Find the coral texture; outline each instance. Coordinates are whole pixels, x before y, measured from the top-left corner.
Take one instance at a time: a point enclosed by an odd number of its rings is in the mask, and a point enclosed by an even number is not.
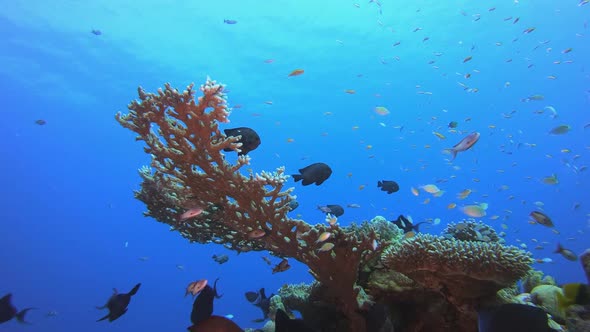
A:
[[[330,225],[319,224],[314,226],[288,216],[290,202],[296,198],[291,194],[293,188],[283,189],[288,178],[282,166],[274,172],[245,172],[241,169],[250,162],[249,156],[239,156],[235,164],[229,163],[222,151],[227,148],[240,152],[239,137],[224,136],[219,129],[219,123],[228,123],[230,114],[223,86],[209,79],[200,88],[202,95],[195,99],[195,89],[191,83],[182,93],[167,84],[155,94],[147,93],[140,87],[138,91],[140,101],[131,101],[128,114],[116,114],[116,120],[123,126],[138,134],[136,139],[145,142],[145,152],[151,156],[151,165],[140,170],[143,181],[140,189],[134,195],[148,206],[145,215],[170,225],[172,231],[176,231],[192,242],[221,244],[236,251],[267,250],[277,256],[295,258],[308,266],[312,275],[326,288],[326,299],[333,304],[348,318],[351,331],[363,331],[365,322],[358,309],[364,307],[361,287],[356,285],[358,269],[363,262],[379,254],[376,231],[361,232],[340,227],[337,223]],[[330,241],[334,246],[330,251],[319,251],[316,242],[321,233],[328,231],[332,233]],[[188,209],[203,209],[198,216],[184,220],[179,216]]]

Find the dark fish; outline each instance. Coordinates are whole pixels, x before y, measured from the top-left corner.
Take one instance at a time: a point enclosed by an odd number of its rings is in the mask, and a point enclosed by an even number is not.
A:
[[[565,258],[571,261],[576,261],[578,260],[578,256],[571,250],[563,247],[560,243],[557,244],[557,248],[554,252],[554,253],[558,253],[562,255]]]
[[[191,332],[244,332],[238,325],[228,318],[214,315],[212,315],[206,320],[190,327],[187,330]]]
[[[299,205],[298,201],[294,200],[292,200],[288,203],[289,207],[289,211],[292,211],[296,209]]]
[[[315,163],[299,170],[300,174],[296,174],[292,175],[296,183],[302,179],[302,185],[306,186],[314,183],[317,185],[321,185],[324,181],[328,179],[332,173],[331,168],[327,164],[323,163]]]
[[[397,219],[398,220],[390,221],[393,223],[399,228],[405,232],[403,233],[413,232],[411,231],[418,232],[419,232],[419,225],[427,222],[420,222],[416,224],[414,224],[405,217],[403,215],[399,215]]]
[[[101,307],[97,307],[97,309],[108,309],[109,313],[97,321],[101,321],[107,319],[111,322],[117,319],[127,312],[127,308],[130,302],[132,296],[136,294],[142,283],[138,283],[129,293],[119,294],[115,288],[114,293],[109,299],[105,305]]]
[[[91,32],[92,34],[97,35],[101,35],[102,33],[101,31],[96,29],[92,29]]]
[[[237,127],[239,128],[227,129],[224,130],[225,135],[233,137],[241,136],[241,138],[237,141],[243,145],[240,148],[241,151],[237,153],[239,156],[248,154],[249,152],[254,150],[261,144],[261,140],[258,134],[253,129],[246,127]],[[225,148],[224,151],[229,152],[234,150],[230,148]]]
[[[395,181],[383,180],[382,181],[378,181],[378,187],[381,188],[382,191],[386,191],[389,194],[399,191],[399,186]]]
[[[478,311],[478,324],[479,332],[520,332],[524,331],[547,332],[554,331],[549,326],[546,312],[542,309],[537,307],[524,304],[508,303],[495,308],[486,309]]]
[[[25,316],[28,311],[37,308],[26,308],[20,311],[19,311],[13,306],[11,302],[12,294],[9,293],[0,299],[0,324],[7,322],[15,318],[18,322],[23,323],[27,323],[25,320]]]
[[[286,271],[290,269],[290,267],[289,263],[287,259],[283,258],[280,263],[273,267],[272,272],[272,274],[278,273]]]
[[[248,301],[261,309],[263,313],[263,318],[254,320],[254,322],[261,322],[269,318],[270,298],[275,295],[272,293],[270,297],[266,297],[264,288],[261,288],[258,292],[254,292],[250,291],[245,293],[245,296]]]
[[[222,254],[224,255],[215,255],[215,253],[212,257],[214,261],[220,264],[222,264],[226,263],[229,259],[228,255]]]
[[[314,332],[315,330],[306,325],[302,319],[292,319],[281,309],[276,310],[275,323],[275,332]]]
[[[236,24],[237,22],[236,20],[226,19],[224,19],[224,23],[227,24]]]
[[[458,122],[456,121],[451,121],[450,123],[449,121],[448,127],[451,128],[456,128],[458,126]]]
[[[344,214],[344,210],[342,206],[338,205],[327,205],[325,206],[318,206],[318,209],[325,213],[329,213],[337,217],[339,217]]]
[[[36,124],[41,125],[45,125],[46,123],[46,121],[42,119],[39,119],[35,121]]]
[[[212,289],[210,285],[205,286],[194,302],[191,314],[191,321],[193,325],[187,328],[190,332],[195,332],[215,331],[220,332],[239,332],[243,331],[239,326],[229,319],[222,317],[213,315],[213,307],[214,299],[221,297],[217,293],[216,286],[217,278]]]
[[[555,225],[554,224],[551,218],[544,213],[539,211],[533,211],[528,215],[531,217],[538,223],[544,226],[548,227],[552,227]]]

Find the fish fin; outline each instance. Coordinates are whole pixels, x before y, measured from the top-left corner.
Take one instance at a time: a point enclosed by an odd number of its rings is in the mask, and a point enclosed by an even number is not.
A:
[[[293,174],[292,176],[295,182],[297,182],[303,179],[303,176],[299,174]]]
[[[214,282],[214,288],[213,286],[214,293],[214,297],[218,299],[222,297],[223,295],[224,294],[219,294],[217,291],[216,285],[218,280],[220,279],[218,278],[216,278]]]
[[[419,225],[426,223],[428,222],[419,222],[415,224],[412,227],[412,228],[415,232],[419,232]]]
[[[259,293],[251,291],[249,291],[245,293],[245,298],[246,296],[247,301],[253,304],[257,304],[260,298],[260,297]]]
[[[377,186],[379,187],[377,188],[381,188],[383,185],[382,181],[378,181]]]
[[[563,251],[563,247],[562,247],[561,243],[558,242],[557,245],[557,247],[555,251],[553,252],[556,253],[561,253]]]
[[[34,308],[30,307],[32,308],[26,308],[22,310],[16,314],[16,318],[19,323],[28,324],[30,324],[29,323],[25,321],[25,316],[28,311],[33,309],[37,309],[38,308]]]
[[[135,286],[128,294],[131,296],[135,295],[139,289],[141,285],[141,283],[136,284]]]
[[[97,322],[105,320],[108,318],[109,318],[110,314],[110,313],[101,318],[96,321]]]

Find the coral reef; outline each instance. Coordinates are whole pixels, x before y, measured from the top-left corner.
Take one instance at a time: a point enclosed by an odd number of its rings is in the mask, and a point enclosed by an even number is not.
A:
[[[504,243],[505,240],[499,237],[495,230],[490,226],[481,222],[476,222],[473,220],[465,220],[458,223],[449,223],[443,232],[443,236],[449,238],[453,238],[457,240],[465,241],[494,242]]]
[[[362,289],[355,285],[359,268],[363,262],[380,254],[377,245],[377,235],[374,231],[358,232],[335,225],[313,225],[288,217],[289,203],[296,198],[290,194],[293,188],[282,190],[287,178],[282,167],[271,173],[267,172],[242,174],[241,169],[251,161],[247,155],[239,156],[235,164],[229,164],[222,152],[225,148],[240,152],[239,136],[224,136],[219,129],[219,123],[227,123],[230,112],[224,92],[224,86],[208,79],[200,89],[203,95],[195,99],[195,90],[191,83],[183,93],[166,84],[164,90],[159,89],[157,94],[147,93],[140,87],[138,91],[140,101],[132,101],[128,106],[129,114],[116,114],[116,120],[123,126],[138,134],[137,138],[146,144],[145,150],[151,157],[151,168],[145,167],[140,170],[143,182],[140,190],[135,193],[136,197],[146,204],[148,211],[144,214],[169,225],[190,241],[202,243],[215,242],[237,251],[266,250],[279,257],[292,257],[307,265],[311,273],[326,289],[324,300],[335,305],[347,318],[351,331],[364,331],[364,318],[357,311],[366,304],[356,300]],[[320,234],[327,231],[332,233],[333,250],[326,252],[318,252],[315,244]],[[192,207],[202,209],[202,214],[183,221],[178,216]],[[251,236],[262,231],[264,236]]]
[[[118,122],[138,135],[136,139],[145,143],[145,152],[151,156],[151,166],[140,168],[141,188],[135,192],[135,197],[145,203],[147,210],[144,214],[166,224],[193,243],[217,243],[237,252],[266,250],[276,256],[293,258],[308,266],[311,274],[317,281],[312,284],[282,287],[280,296],[272,299],[273,306],[300,311],[305,320],[323,331],[366,332],[366,314],[374,310],[396,324],[396,329],[418,331],[475,331],[475,303],[485,298],[494,298],[497,291],[514,285],[517,280],[528,273],[532,260],[528,254],[516,248],[502,245],[493,229],[481,223],[468,222],[463,226],[448,228],[447,237],[420,235],[405,241],[401,230],[383,218],[376,218],[370,222],[343,227],[336,223],[313,225],[287,216],[294,199],[293,188],[284,189],[287,177],[282,166],[273,172],[243,170],[250,162],[249,156],[240,154],[234,164],[226,160],[223,150],[241,151],[240,136],[226,136],[220,132],[219,125],[228,122],[230,113],[223,86],[207,78],[198,97],[192,83],[182,93],[167,84],[154,95],[138,88],[139,101],[133,101],[128,105],[129,113],[115,115]],[[334,247],[325,251],[318,250],[321,244],[316,241],[324,231],[332,233],[328,241]],[[199,211],[189,218],[180,217],[187,211]],[[379,301],[379,311],[371,305]]]
[[[566,324],[568,332],[586,332],[590,331],[590,306],[573,305],[568,308],[566,314]]]
[[[511,286],[522,277],[528,273],[532,259],[529,254],[513,246],[506,246],[493,242],[462,241],[424,234],[420,234],[413,238],[405,241],[400,246],[391,246],[383,252],[382,260],[385,267],[402,273],[417,283],[421,288],[430,293],[429,298],[433,300],[437,298],[445,300],[440,302],[439,306],[446,307],[447,317],[454,316],[451,321],[443,321],[438,324],[445,327],[440,331],[449,330],[468,331],[473,329],[476,325],[475,305],[480,302],[494,298],[499,290]],[[457,309],[452,314],[448,304]]]
[[[527,293],[531,293],[531,292],[536,286],[543,285],[557,285],[554,279],[550,276],[545,276],[542,271],[535,270],[531,270],[521,281],[523,292]]]
[[[547,312],[553,316],[557,321],[563,322],[565,318],[564,314],[559,308],[558,303],[557,294],[563,294],[562,289],[556,286],[552,285],[537,285],[531,292],[531,296],[530,298],[532,303],[542,308]]]

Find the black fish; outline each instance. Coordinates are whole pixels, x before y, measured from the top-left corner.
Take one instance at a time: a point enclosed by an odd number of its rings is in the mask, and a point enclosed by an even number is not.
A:
[[[239,326],[227,318],[213,315],[214,299],[222,296],[217,293],[216,284],[217,280],[216,278],[213,289],[210,285],[205,286],[193,303],[193,308],[191,314],[191,321],[193,325],[187,329],[192,332],[205,331],[223,331],[232,332],[243,331]]]
[[[4,323],[9,321],[14,318],[21,323],[27,323],[25,320],[25,315],[28,311],[37,308],[26,308],[20,311],[19,311],[13,306],[11,302],[12,294],[9,293],[0,299],[0,323]]]
[[[261,309],[263,313],[263,318],[254,320],[254,322],[261,322],[269,318],[270,299],[274,294],[267,298],[265,294],[265,289],[261,288],[258,292],[254,292],[250,291],[245,293],[245,296],[248,301]]]
[[[275,332],[314,332],[315,330],[307,326],[302,319],[292,319],[281,309],[276,310],[275,323]]]
[[[227,24],[237,24],[237,21],[236,20],[228,19],[224,19],[224,23]]]
[[[393,223],[399,228],[405,232],[403,233],[407,233],[412,231],[419,232],[419,225],[420,225],[427,222],[420,222],[416,224],[414,224],[405,217],[403,215],[399,215],[401,216],[398,216],[397,220],[391,221]]]
[[[292,211],[296,209],[299,205],[298,201],[294,200],[292,200],[288,203],[289,207],[289,211]]]
[[[323,163],[315,163],[299,170],[300,174],[296,174],[292,175],[296,183],[302,179],[302,184],[305,186],[315,183],[317,185],[321,185],[325,180],[329,178],[332,173],[331,168],[327,164]]]
[[[478,311],[478,326],[479,332],[520,332],[525,331],[546,332],[555,331],[549,327],[546,312],[542,309],[537,307],[524,304],[508,303],[495,308],[485,309]]]
[[[325,213],[329,213],[337,217],[339,217],[344,214],[344,210],[342,206],[333,204],[335,205],[318,206],[318,209]]]
[[[378,187],[381,188],[382,191],[385,191],[389,194],[399,191],[399,185],[394,181],[385,180],[381,181],[378,181]]]
[[[130,302],[132,296],[136,294],[142,283],[138,283],[129,293],[122,294],[118,294],[117,290],[113,289],[114,293],[109,299],[105,305],[101,307],[97,307],[97,309],[103,309],[107,308],[110,312],[108,314],[96,321],[101,321],[107,319],[111,322],[117,319],[127,312],[127,308]]]
[[[215,255],[215,253],[212,257],[214,261],[220,264],[222,264],[226,263],[229,259],[230,258],[226,255],[225,254],[221,255]]]
[[[91,32],[92,34],[97,35],[101,35],[102,33],[101,31],[96,29],[92,29]]]
[[[241,151],[237,153],[239,156],[248,154],[249,152],[254,150],[261,144],[261,140],[258,134],[253,129],[246,127],[238,127],[240,128],[226,129],[224,131],[225,135],[233,137],[240,136],[242,137],[237,141],[243,145],[240,148]],[[234,150],[230,148],[225,148],[224,151],[229,152]]]

